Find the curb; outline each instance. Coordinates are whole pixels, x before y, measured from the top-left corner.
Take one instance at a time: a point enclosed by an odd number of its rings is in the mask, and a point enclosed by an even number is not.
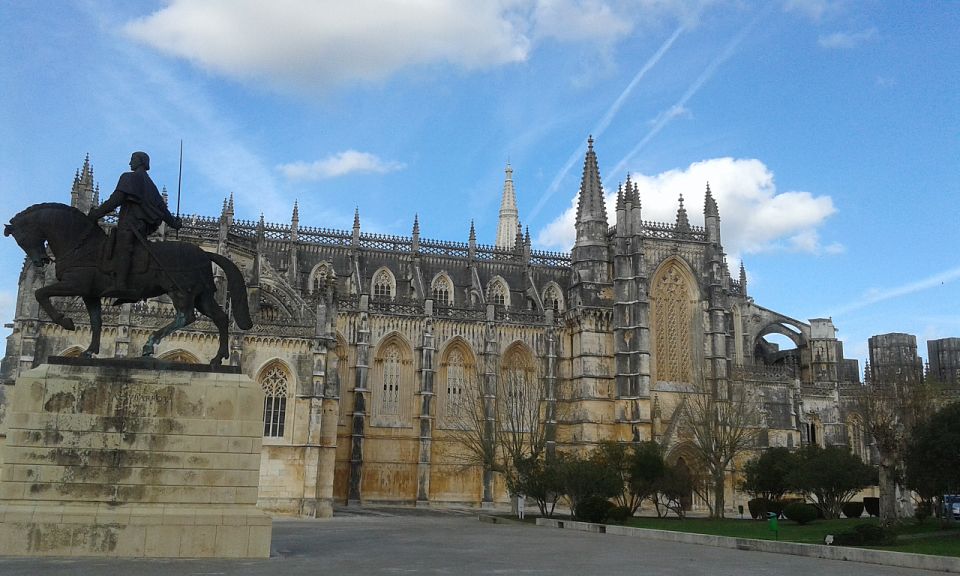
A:
[[[669,531],[544,518],[537,518],[536,525],[540,526],[596,533],[639,537],[654,540],[703,545],[743,550],[793,555],[825,559],[858,562],[899,567],[947,572],[960,573],[960,558],[847,547],[772,541]]]
[[[481,522],[496,524],[529,524],[517,519],[518,520],[498,516],[483,514],[478,515],[478,520]],[[539,520],[538,523],[539,526]]]

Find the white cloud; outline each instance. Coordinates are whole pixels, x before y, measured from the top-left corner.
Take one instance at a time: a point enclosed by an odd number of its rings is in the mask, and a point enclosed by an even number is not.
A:
[[[642,25],[674,20],[686,27],[695,26],[705,8],[718,0],[422,0],[414,1],[352,0],[348,2],[300,0],[173,0],[153,13],[124,25],[125,34],[165,54],[186,59],[207,71],[251,82],[264,82],[272,87],[313,92],[348,83],[382,80],[409,67],[446,64],[470,70],[526,61],[538,41],[548,40],[593,44],[605,51]]]
[[[337,153],[326,158],[311,163],[297,162],[280,165],[278,169],[288,178],[298,180],[314,180],[338,177],[353,173],[360,173],[369,172],[382,174],[399,170],[405,168],[405,164],[394,161],[384,161],[374,154],[356,151],[352,149]]]
[[[535,32],[538,37],[546,37],[570,41],[585,41],[603,39],[609,43],[630,34],[633,26],[628,13],[618,13],[614,7],[607,3],[597,0],[542,0],[537,3],[534,13]]]
[[[827,14],[836,10],[838,6],[839,2],[828,0],[786,0],[784,4],[784,11],[798,13],[806,17],[815,22],[819,21]]]
[[[879,33],[876,27],[853,32],[837,32],[819,37],[818,43],[821,47],[829,49],[847,49],[856,47],[866,42],[879,38]]]
[[[808,192],[798,191],[777,192],[773,174],[759,159],[716,158],[695,163],[683,170],[675,169],[652,176],[633,174],[632,179],[639,187],[644,221],[675,222],[679,195],[682,194],[691,224],[703,225],[702,209],[707,181],[720,211],[722,243],[732,260],[738,260],[742,254],[774,250],[785,250],[834,254],[844,250],[841,244],[833,243],[826,247],[821,246],[818,229],[835,210],[830,196],[815,196]],[[569,209],[542,230],[537,237],[539,245],[568,250],[575,240],[576,198]],[[608,183],[607,192],[608,220],[612,225],[615,221],[616,188]]]
[[[511,19],[502,2],[482,0],[387,2],[372,0],[352,0],[348,2],[317,2],[306,0],[175,0],[147,17],[130,22],[125,27],[126,34],[167,54],[188,59],[204,69],[241,79],[264,80],[281,87],[316,88],[353,81],[382,80],[403,67],[445,62],[468,69],[526,60],[530,43],[521,26]]]

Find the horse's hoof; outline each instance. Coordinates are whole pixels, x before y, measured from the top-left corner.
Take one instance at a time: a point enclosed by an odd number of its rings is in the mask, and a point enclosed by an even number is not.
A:
[[[154,347],[145,345],[142,350],[142,356],[145,357],[152,357],[154,354]]]
[[[209,365],[213,367],[218,367],[222,365],[222,359],[219,357],[215,357],[210,361]]]
[[[86,358],[92,358],[95,356],[95,352],[94,352],[90,350],[85,350],[85,351],[81,353],[81,357]]]
[[[59,323],[59,325],[68,331],[75,331],[75,326],[74,321],[68,317],[64,317]]]

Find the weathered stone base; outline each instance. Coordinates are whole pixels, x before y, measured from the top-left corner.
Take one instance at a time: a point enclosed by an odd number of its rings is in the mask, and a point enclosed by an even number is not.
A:
[[[192,508],[180,505],[152,506],[92,504],[48,505],[0,505],[0,555],[25,556],[107,556],[130,557],[177,557],[188,558],[211,557],[228,558],[269,557],[272,520],[257,510],[239,511],[234,507]]]
[[[0,555],[81,555],[183,557],[269,557],[272,520],[256,506],[259,474],[263,401],[262,391],[247,376],[182,369],[128,368],[123,364],[98,366],[43,365],[24,374],[15,385],[9,408],[9,427],[0,479]]]

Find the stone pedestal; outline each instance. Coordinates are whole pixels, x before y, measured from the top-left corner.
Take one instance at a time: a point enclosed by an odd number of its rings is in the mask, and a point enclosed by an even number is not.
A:
[[[0,478],[0,555],[177,557],[269,557],[272,524],[268,515],[256,508],[262,432],[263,392],[244,374],[151,367],[132,368],[115,362],[106,364],[86,366],[46,364],[24,373],[14,387],[7,414],[8,432]]]

